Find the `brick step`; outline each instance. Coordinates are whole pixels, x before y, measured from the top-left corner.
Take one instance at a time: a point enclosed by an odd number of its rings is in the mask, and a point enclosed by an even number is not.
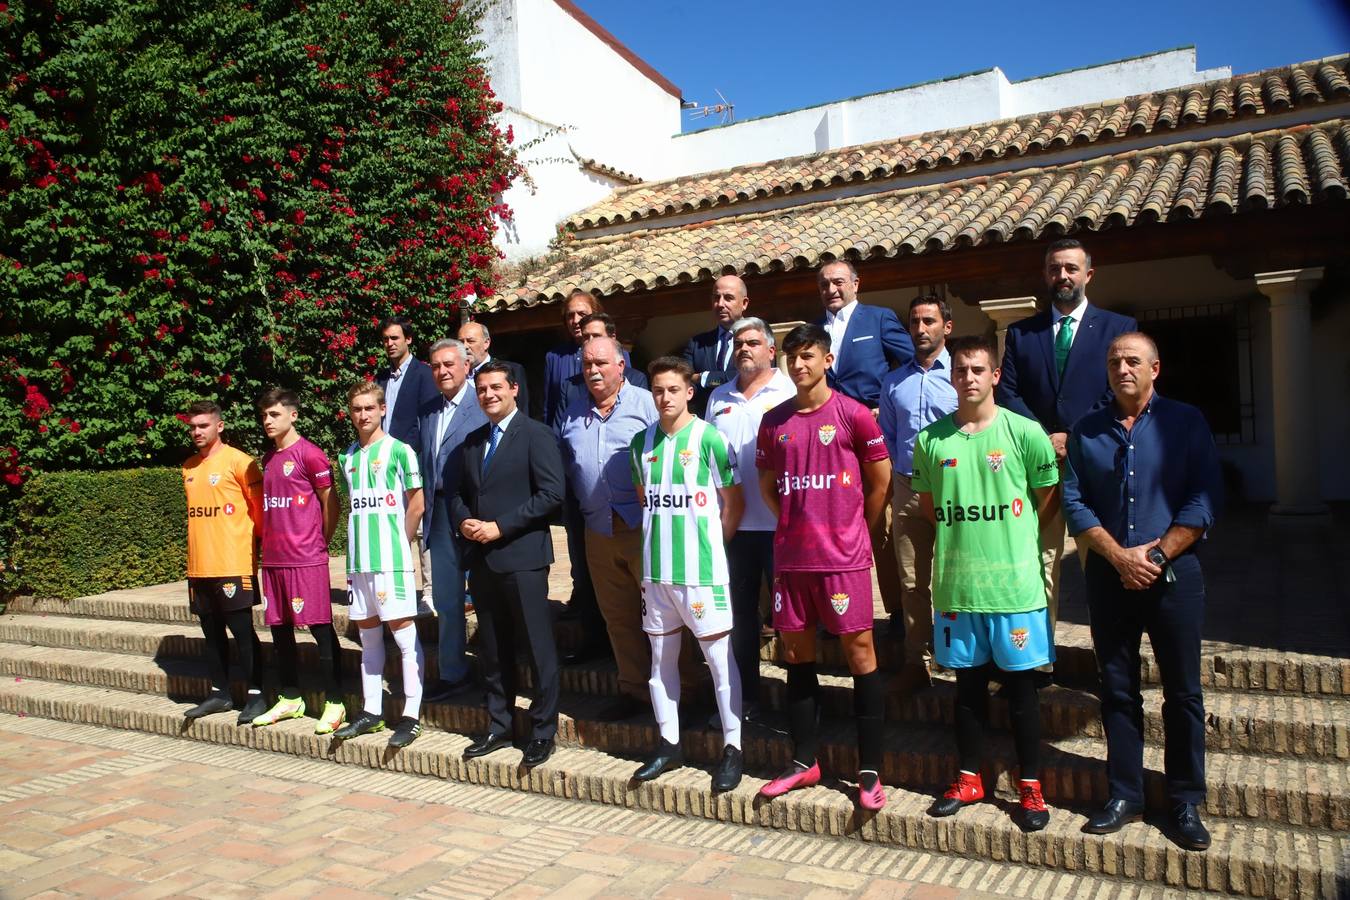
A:
[[[1207,745],[1212,750],[1350,760],[1350,701],[1341,698],[1260,693],[1213,692],[1206,697]],[[107,620],[91,631],[88,618],[54,616],[8,615],[0,617],[0,642],[144,655],[164,659],[199,657],[204,651],[204,640],[196,626]],[[1098,702],[1090,693],[1055,685],[1042,692],[1042,720],[1047,736],[1102,735]],[[897,720],[951,723],[955,688],[946,678],[902,704],[891,697],[887,715]],[[619,691],[613,663],[563,669],[563,689],[611,697]],[[821,676],[825,710],[847,717],[852,711],[851,677],[827,674]],[[1162,744],[1161,687],[1149,686],[1143,690],[1146,741]],[[769,707],[782,709],[786,677],[781,666],[762,664]],[[358,664],[360,650],[354,642],[344,638],[344,664],[353,672]],[[314,647],[308,635],[300,635],[301,662],[307,666],[315,664]],[[1006,727],[1006,708],[996,699],[992,706],[993,724]],[[396,652],[387,655],[387,674],[396,679],[399,665]],[[435,654],[428,653],[428,678],[435,672]],[[265,647],[270,644],[270,633],[259,634]]]
[[[1206,810],[1210,815],[1262,820],[1342,831],[1350,830],[1350,774],[1342,763],[1286,758],[1258,758],[1237,754],[1210,753],[1207,760],[1208,778]],[[153,660],[121,654],[0,644],[0,674],[162,696],[186,705],[202,699],[211,688],[200,660]],[[1044,751],[1042,779],[1049,802],[1086,808],[1098,806],[1108,798],[1104,765],[1105,743],[1095,738],[1047,739]],[[923,791],[944,787],[956,766],[951,730],[945,725],[914,723],[892,727],[888,746],[905,748],[886,754],[885,781]],[[746,741],[747,764],[768,771],[778,768],[790,753],[785,716],[771,715],[761,724],[747,727],[747,733],[765,741]],[[647,713],[619,726],[592,722],[577,726],[589,746],[613,749],[615,728],[637,726],[644,734],[635,744],[625,738],[623,746],[639,753],[656,742],[655,724]],[[706,728],[707,710],[685,713],[685,742],[692,758],[711,765],[720,757],[719,733]],[[481,728],[481,692],[471,691],[446,704],[429,704],[423,718],[432,723],[475,723]],[[848,720],[826,717],[824,728],[827,758],[838,760],[850,756],[853,744]],[[1146,753],[1148,799],[1155,807],[1166,808],[1161,748],[1148,747]],[[991,742],[1000,786],[1011,793],[1015,757],[1009,740],[997,737]],[[593,699],[567,691],[567,708],[575,716],[594,705]],[[346,702],[351,710],[361,703],[355,680],[349,680]],[[311,716],[320,708],[321,698],[316,692],[305,692]],[[238,681],[234,686],[237,701],[242,701],[245,685]]]
[[[1217,818],[1209,822],[1215,845],[1204,854],[1182,852],[1149,825],[1131,825],[1115,835],[1100,837],[1081,834],[1082,814],[1057,808],[1046,832],[1025,835],[1010,818],[1008,802],[980,803],[947,820],[936,820],[925,815],[932,794],[889,787],[887,807],[878,814],[861,814],[850,787],[830,782],[768,803],[755,797],[764,779],[748,775],[737,790],[720,796],[710,793],[707,773],[688,766],[646,786],[632,784],[635,742],[645,745],[654,737],[651,725],[599,725],[565,716],[559,736],[565,743],[548,763],[529,772],[520,769],[518,751],[506,749],[481,760],[463,761],[462,752],[482,724],[482,711],[450,707],[429,710],[428,720],[444,715],[461,720],[455,734],[430,730],[408,749],[390,751],[385,735],[373,735],[343,744],[312,734],[312,723],[300,719],[264,729],[238,727],[225,715],[185,724],[180,704],[164,697],[25,679],[0,683],[0,709],[14,713],[266,750],[372,768],[394,770],[568,798],[768,828],[861,839],[900,846],[1024,864],[1031,867],[1118,877],[1123,891],[1143,882],[1180,888],[1207,889],[1248,896],[1335,898],[1350,885],[1350,837],[1272,824]],[[580,748],[603,736],[614,745],[608,752]]]
[[[1209,690],[1261,691],[1350,697],[1350,658],[1299,653],[1206,641],[1202,648],[1202,683]],[[28,613],[134,621],[195,624],[196,620],[187,606],[185,583],[122,591],[67,601],[20,597],[9,603],[9,613]],[[1062,621],[1057,628],[1057,667],[1059,680],[1086,686],[1096,684],[1096,666],[1087,625]],[[583,637],[581,627],[575,620],[558,622],[556,631],[559,647],[564,651],[575,648]],[[818,658],[823,668],[846,669],[837,640],[818,641]],[[1141,649],[1141,677],[1144,684],[1161,684],[1161,674],[1146,638]],[[901,662],[898,644],[879,635],[875,643],[881,665],[890,667]],[[783,663],[781,642],[775,638],[763,641],[761,659]],[[419,632],[427,642],[437,639],[432,618],[418,619]],[[334,604],[334,620],[340,631],[349,631],[345,606]],[[256,625],[262,630],[262,609],[257,608],[254,616]],[[476,617],[468,616],[469,634],[476,630]],[[555,610],[561,611],[566,605],[554,601]]]

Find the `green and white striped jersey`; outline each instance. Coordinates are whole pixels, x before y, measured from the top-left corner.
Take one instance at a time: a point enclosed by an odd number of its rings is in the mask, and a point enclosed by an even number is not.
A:
[[[739,483],[733,461],[721,433],[705,421],[696,418],[674,435],[667,435],[657,423],[634,436],[630,449],[633,478],[645,498],[643,513],[643,579],[657,583],[706,586],[728,584],[729,578],[720,520],[720,508],[717,489]]]
[[[353,442],[340,457],[340,467],[349,489],[349,511],[347,561],[347,573],[412,572],[414,567],[413,552],[406,534],[405,491],[423,487],[416,454],[410,446],[387,434],[364,448]]]

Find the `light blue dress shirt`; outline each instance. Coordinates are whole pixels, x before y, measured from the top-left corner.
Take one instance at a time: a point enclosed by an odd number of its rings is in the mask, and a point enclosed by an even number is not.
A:
[[[905,477],[913,474],[913,457],[916,438],[925,427],[953,412],[958,404],[957,394],[950,381],[950,356],[945,346],[928,369],[922,368],[914,359],[889,373],[882,385],[879,403],[879,423],[894,470]]]
[[[413,358],[411,353],[405,357],[403,362],[396,370],[392,370],[385,388],[386,413],[382,421],[382,428],[387,431],[393,414],[398,395]]]
[[[586,528],[611,537],[613,530],[612,512],[619,514],[627,525],[635,528],[641,524],[641,509],[632,477],[629,456],[629,446],[634,436],[659,420],[659,416],[650,392],[635,387],[625,381],[621,386],[614,406],[606,417],[599,416],[589,391],[572,399],[557,431],[567,474],[569,488],[579,503]]]

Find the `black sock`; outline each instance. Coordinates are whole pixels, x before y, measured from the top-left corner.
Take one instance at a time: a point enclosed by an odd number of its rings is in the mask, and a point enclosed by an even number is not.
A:
[[[859,769],[879,772],[882,764],[885,696],[883,676],[879,670],[863,675],[854,675],[854,709],[857,725]]]
[[[794,744],[794,760],[809,767],[816,763],[818,740],[817,716],[819,687],[816,670],[816,663],[812,662],[787,664],[787,700],[791,734]]]
[[[279,692],[282,696],[293,698],[299,696],[299,687],[297,653],[294,626],[283,624],[270,626],[279,682]]]
[[[1008,697],[1010,719],[1019,766],[1019,779],[1039,779],[1039,748],[1041,727],[1038,694],[1035,681],[1037,673],[1033,670],[1004,674],[1004,682]]]
[[[962,770],[978,774],[984,757],[985,733],[988,717],[988,673],[983,667],[956,669],[957,695],[955,710],[955,728],[957,741],[959,766]]]
[[[321,681],[327,702],[342,702],[341,657],[338,639],[333,625],[325,623],[310,626],[310,630],[316,641]]]
[[[229,654],[224,617],[215,613],[200,616],[200,623],[206,646],[205,657],[213,690],[229,694],[229,681],[228,672]]]
[[[234,638],[241,667],[249,681],[250,693],[261,690],[263,685],[262,676],[261,642],[254,631],[251,608],[246,608],[225,613],[225,622]]]

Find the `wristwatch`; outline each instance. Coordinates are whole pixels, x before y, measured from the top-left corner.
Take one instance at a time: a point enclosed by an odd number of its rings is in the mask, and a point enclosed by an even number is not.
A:
[[[1159,547],[1155,546],[1147,550],[1146,558],[1152,563],[1160,568],[1164,568],[1168,565],[1170,561],[1164,552]]]

